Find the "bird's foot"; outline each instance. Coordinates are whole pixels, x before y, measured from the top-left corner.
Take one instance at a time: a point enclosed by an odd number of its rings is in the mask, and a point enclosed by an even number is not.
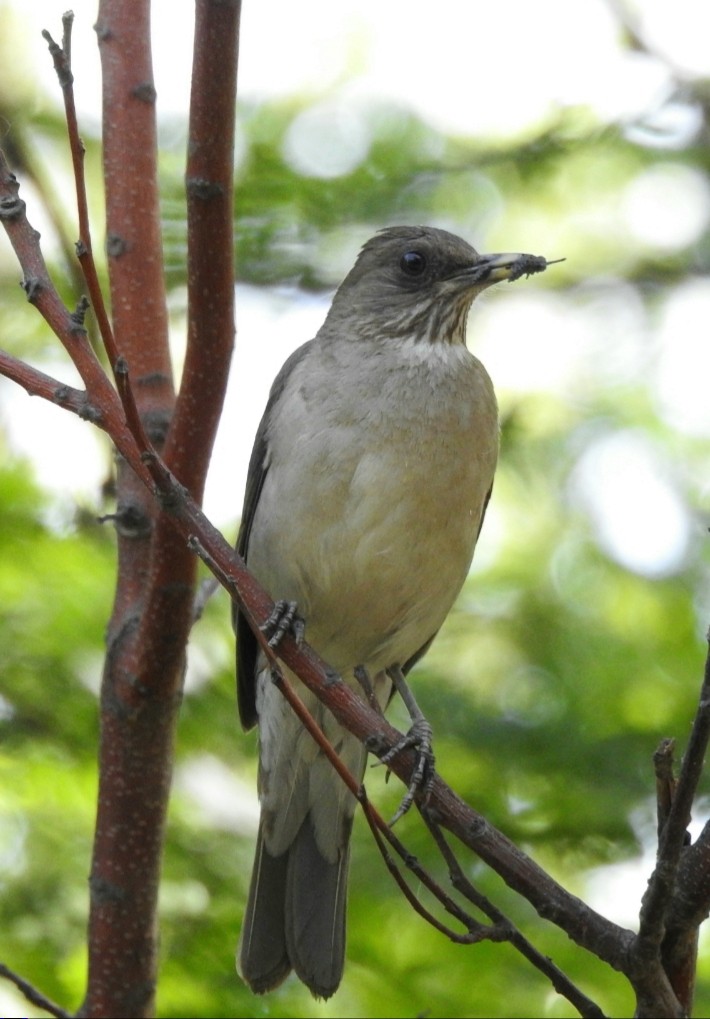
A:
[[[305,621],[297,615],[297,602],[282,600],[277,601],[268,619],[261,625],[260,629],[268,638],[268,644],[270,648],[275,649],[286,634],[290,632],[299,646],[303,643],[305,632]]]
[[[380,759],[387,766],[399,752],[408,749],[414,749],[416,753],[416,763],[410,779],[407,791],[390,823],[392,827],[411,807],[416,797],[421,796],[426,800],[431,788],[435,773],[435,759],[433,751],[432,728],[423,716],[415,720],[406,735],[389,751]]]
[[[414,749],[416,753],[416,763],[410,779],[407,791],[390,824],[394,824],[409,810],[417,796],[423,796],[425,801],[431,789],[435,773],[435,759],[433,751],[432,728],[421,711],[406,681],[401,667],[395,666],[386,670],[406,706],[413,723],[405,736],[389,751],[381,759],[386,766],[399,752],[406,749]]]

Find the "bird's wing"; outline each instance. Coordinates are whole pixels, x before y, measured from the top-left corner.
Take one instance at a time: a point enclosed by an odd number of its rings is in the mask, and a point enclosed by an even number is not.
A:
[[[402,673],[406,676],[416,663],[426,654],[438,633],[438,629],[407,661],[402,667]],[[476,543],[480,535],[488,505],[491,497],[493,485],[491,485],[484,500],[476,539]],[[394,695],[395,691],[394,686],[390,695],[390,702]]]
[[[274,380],[266,407],[257,431],[249,463],[243,510],[236,548],[248,565],[249,557],[249,540],[261,493],[269,465],[269,424],[274,408],[280,399],[295,367],[305,355],[310,345],[310,341],[298,348],[286,361]],[[237,639],[236,657],[237,689],[240,721],[246,731],[257,723],[256,700],[256,675],[258,644],[244,615],[233,601],[233,624]]]

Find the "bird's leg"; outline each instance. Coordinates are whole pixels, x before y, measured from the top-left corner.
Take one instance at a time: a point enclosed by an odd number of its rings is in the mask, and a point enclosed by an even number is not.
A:
[[[354,676],[361,688],[365,696],[368,703],[378,714],[382,715],[382,709],[377,699],[371,679],[366,669],[363,665],[359,665],[354,668]]]
[[[269,637],[268,644],[270,648],[275,649],[287,632],[291,632],[298,645],[302,644],[305,633],[305,621],[297,615],[297,603],[293,601],[288,601],[281,599],[276,602],[270,616],[260,627],[261,631]]]
[[[416,764],[409,783],[408,790],[390,824],[392,825],[408,811],[418,793],[428,794],[435,774],[434,768],[435,760],[432,745],[432,728],[421,711],[406,681],[400,665],[396,665],[386,670],[409,713],[412,724],[406,735],[389,751],[381,759],[386,766],[400,751],[409,748],[415,749],[417,757]]]

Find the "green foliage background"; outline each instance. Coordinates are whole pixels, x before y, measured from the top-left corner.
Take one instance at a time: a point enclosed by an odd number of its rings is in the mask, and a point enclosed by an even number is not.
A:
[[[661,737],[686,738],[699,686],[708,606],[707,497],[708,432],[679,431],[661,412],[653,394],[657,325],[670,296],[710,268],[710,235],[707,224],[686,246],[655,247],[614,226],[620,192],[651,170],[684,167],[708,186],[708,83],[688,76],[669,101],[697,111],[700,126],[687,138],[656,134],[648,125],[601,122],[586,109],[570,108],[508,141],[445,137],[409,110],[374,105],[366,114],[372,139],[366,157],[349,173],[329,179],[300,175],[285,156],[285,135],[314,98],[241,106],[239,169],[235,201],[240,279],[261,288],[267,301],[274,287],[332,288],[354,250],[352,240],[390,222],[431,222],[451,226],[489,250],[507,250],[512,242],[568,260],[527,286],[545,294],[558,316],[609,316],[587,363],[559,389],[500,392],[504,449],[492,509],[494,539],[415,680],[420,702],[434,727],[439,771],[468,800],[582,898],[611,881],[614,865],[629,863],[628,878],[651,863],[641,855],[653,845],[654,797],[651,756]],[[410,911],[388,876],[362,823],[355,826],[347,975],[334,1000],[317,1004],[292,980],[268,999],[252,998],[234,974],[233,958],[253,852],[255,739],[240,732],[235,711],[231,636],[225,599],[217,598],[196,628],[177,748],[175,793],[170,816],[162,898],[162,959],[158,1003],[160,1016],[564,1016],[575,1014],[507,945],[451,946]],[[115,566],[113,535],[95,517],[110,510],[110,485],[70,516],[35,481],[32,464],[9,447],[0,408],[0,958],[70,1010],[79,1006],[85,977],[85,922],[96,777],[97,689]],[[655,453],[691,522],[686,552],[666,570],[634,573],[606,543],[576,483],[583,456],[614,435],[634,435]],[[35,178],[35,209],[41,207],[43,181],[61,179],[68,165],[60,117],[51,101],[32,107],[19,86],[0,77],[1,117],[12,126],[2,139],[25,185]],[[467,873],[611,1015],[631,1014],[632,999],[622,980],[540,920],[477,861],[461,854]],[[163,184],[167,272],[176,325],[182,313],[184,278],[183,124],[168,124],[164,131]],[[0,254],[0,344],[42,365],[55,345],[17,287],[19,272],[5,243]],[[642,307],[646,342],[633,371],[616,370],[624,351],[623,308]],[[414,816],[402,821],[399,834],[423,862],[446,878]],[[710,1015],[710,964],[702,941],[696,1015]],[[372,770],[372,794],[384,811],[393,809],[401,790]],[[67,301],[76,301],[77,288],[56,243],[49,249]],[[72,223],[71,190],[47,189],[58,220]],[[84,129],[89,168],[98,166],[98,139]]]

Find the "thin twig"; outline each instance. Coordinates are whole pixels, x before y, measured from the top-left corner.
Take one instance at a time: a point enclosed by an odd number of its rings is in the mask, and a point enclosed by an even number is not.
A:
[[[109,362],[114,373],[118,355],[113,329],[106,308],[93,254],[85,172],[85,149],[79,133],[73,86],[74,79],[71,69],[71,32],[74,14],[67,12],[63,17],[63,40],[61,48],[46,29],[42,33],[48,44],[63,95],[67,128],[74,175],[79,226],[79,240],[76,245],[76,251],[87,285],[99,329]]]
[[[657,832],[659,839],[668,821],[677,783],[674,774],[674,754],[676,741],[672,738],[662,739],[653,756],[653,763],[656,782],[657,816]]]
[[[39,991],[35,987],[0,961],[0,976],[5,978],[12,982],[28,1001],[33,1005],[42,1009],[58,1019],[71,1019],[71,1014],[63,1009]]]
[[[139,409],[136,402],[133,388],[130,383],[128,361],[120,354],[114,365],[114,373],[118,392],[126,417],[128,427],[137,443],[139,449],[144,461],[152,463],[157,455],[145,431]]]
[[[382,829],[379,823],[381,817],[370,804],[363,784],[358,797],[375,842],[388,869],[413,909],[432,926],[454,943],[463,944],[473,944],[485,940],[502,941],[507,939],[507,931],[497,925],[488,926],[477,921],[467,913],[445,893],[420,865],[415,857],[408,853],[389,827]],[[449,912],[456,917],[466,929],[466,933],[457,933],[437,919],[424,905],[405,880],[400,869],[388,851],[385,841],[389,842],[407,866],[426,886]]]
[[[637,950],[643,959],[660,946],[665,932],[665,920],[673,892],[682,850],[686,840],[687,827],[690,821],[692,804],[701,775],[710,736],[710,649],[706,660],[698,707],[665,826],[660,836],[656,865],[643,900],[640,916]]]
[[[479,891],[465,875],[454,853],[446,840],[440,827],[429,815],[425,808],[420,808],[420,812],[434,840],[449,868],[450,877],[454,887],[494,922],[499,929],[505,931],[505,940],[509,942],[551,982],[557,992],[571,1003],[585,1019],[603,1019],[604,1014],[596,1003],[586,996],[554,963],[531,944],[519,930],[484,894]]]
[[[100,409],[89,402],[87,394],[84,390],[79,390],[65,384],[5,352],[0,349],[0,374],[17,383],[31,395],[39,396],[91,422],[101,428],[106,429],[106,421]]]
[[[62,302],[50,277],[39,243],[39,234],[27,220],[25,204],[19,195],[19,184],[11,171],[3,154],[0,150],[0,220],[6,231],[24,274],[22,285],[28,299],[38,310],[68,352],[92,399],[101,400],[105,414],[118,405],[118,401],[102,366],[88,341],[85,328],[79,324]]]

